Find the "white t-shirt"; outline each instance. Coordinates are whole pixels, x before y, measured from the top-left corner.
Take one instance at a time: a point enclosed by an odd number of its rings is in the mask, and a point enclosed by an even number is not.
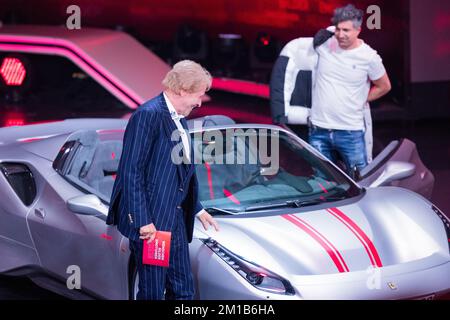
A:
[[[328,129],[347,130],[364,130],[364,108],[366,107],[368,95],[370,88],[370,80],[379,80],[386,72],[381,58],[376,51],[362,41],[359,47],[349,50],[345,50],[340,48],[334,35],[326,42],[317,48],[319,59],[313,93],[311,116],[311,121],[314,125]]]

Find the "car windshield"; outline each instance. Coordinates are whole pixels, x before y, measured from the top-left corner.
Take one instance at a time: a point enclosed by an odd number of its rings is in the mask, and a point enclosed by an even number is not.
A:
[[[361,191],[359,187],[309,146],[291,134],[282,130],[240,127],[221,130],[201,130],[191,134],[193,155],[199,186],[199,198],[203,207],[223,213],[240,213],[253,212],[279,206],[302,206],[349,198],[359,195]],[[74,183],[87,192],[96,194],[107,203],[111,195],[122,151],[123,136],[124,130],[98,130],[96,131],[80,131],[70,140],[77,141],[77,147],[73,148],[73,156],[66,157],[69,164],[63,174],[70,182]],[[63,147],[61,154],[66,154]]]
[[[279,206],[299,206],[339,200],[353,197],[360,194],[360,188],[309,146],[291,134],[281,130],[244,128],[238,129],[214,130],[194,133],[192,136],[197,175],[199,183],[199,194],[202,205],[206,208],[218,209],[222,212],[226,211],[244,213],[273,208]]]

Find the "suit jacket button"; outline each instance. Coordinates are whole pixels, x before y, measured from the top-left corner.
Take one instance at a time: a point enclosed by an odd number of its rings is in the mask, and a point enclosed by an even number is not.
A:
[[[183,208],[181,206],[177,206],[177,209],[181,210]]]
[[[182,192],[185,190],[183,188],[179,188],[179,191]]]

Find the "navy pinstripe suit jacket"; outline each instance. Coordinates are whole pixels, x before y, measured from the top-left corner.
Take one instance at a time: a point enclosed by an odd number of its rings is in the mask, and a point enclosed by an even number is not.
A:
[[[115,183],[113,188],[108,215],[106,223],[110,225],[117,225],[120,232],[130,240],[139,241],[139,228],[154,222],[156,230],[173,231],[177,215],[181,215],[185,220],[188,241],[191,243],[195,214],[203,208],[198,199],[198,184],[193,164],[174,164],[171,158],[171,153],[174,147],[182,141],[171,141],[172,132],[177,129],[168,109],[162,93],[142,105],[134,112],[129,121],[124,135],[123,148]],[[183,126],[187,129],[186,121],[182,119]],[[191,157],[193,151],[191,146]]]

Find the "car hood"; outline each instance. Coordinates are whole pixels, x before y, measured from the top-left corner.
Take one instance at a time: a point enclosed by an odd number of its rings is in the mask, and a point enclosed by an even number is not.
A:
[[[236,217],[218,218],[220,233],[210,230],[206,232],[197,230],[199,237],[210,237],[229,250],[246,259],[280,274],[303,275],[331,274],[367,270],[371,267],[383,267],[423,259],[439,252],[448,260],[448,242],[442,222],[431,209],[431,204],[420,196],[399,188],[378,188],[367,191],[363,197],[354,203],[317,209],[312,208],[304,208],[293,211],[289,209],[279,210],[276,214],[264,215],[241,215]]]

